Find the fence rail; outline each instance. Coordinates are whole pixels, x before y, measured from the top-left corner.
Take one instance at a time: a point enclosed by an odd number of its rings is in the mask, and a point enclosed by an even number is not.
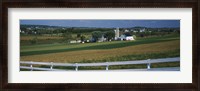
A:
[[[75,68],[75,72],[76,70],[77,72],[79,67],[88,66],[105,66],[105,70],[109,70],[109,66],[120,65],[125,65],[140,64],[145,64],[147,65],[147,69],[145,70],[152,70],[150,69],[155,70],[157,69],[155,68],[152,69],[151,66],[152,63],[161,63],[174,62],[178,62],[180,61],[180,57],[173,57],[175,58],[170,58],[154,59],[143,60],[131,61],[127,61],[111,62],[95,63],[73,63],[75,64],[69,63],[61,63],[45,62],[40,62],[24,61],[20,61],[20,64],[28,65],[30,66],[20,66],[20,69],[27,69],[33,71],[31,70],[36,70],[51,71],[66,71],[62,69],[55,69],[52,67],[57,66],[69,67],[73,67]],[[33,65],[42,65],[49,66],[49,68],[45,68],[33,67]],[[174,67],[177,69],[169,68],[166,69],[172,70],[176,70],[181,68]],[[160,69],[159,67],[158,70]]]

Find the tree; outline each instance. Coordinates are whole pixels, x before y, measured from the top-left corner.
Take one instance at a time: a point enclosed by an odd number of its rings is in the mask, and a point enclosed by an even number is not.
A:
[[[81,36],[81,34],[79,32],[77,35],[77,38],[80,38]]]
[[[141,32],[140,37],[144,37],[144,33],[143,35]]]
[[[82,35],[80,38],[81,38],[81,42],[84,42],[86,37]]]
[[[133,35],[129,32],[125,32],[124,35],[128,36],[132,36]]]
[[[76,38],[76,42],[79,38],[80,40],[81,35],[82,34],[78,33]]]
[[[107,38],[108,41],[115,37],[115,35],[114,31],[109,31],[105,32],[105,33],[104,37]]]
[[[66,31],[67,32],[63,33],[62,38],[63,36],[63,41],[67,43],[69,43],[72,38],[72,34],[70,32]]]
[[[93,33],[92,31],[92,36],[96,42],[97,41],[99,40],[97,39],[102,37],[102,32],[100,31],[94,31]]]
[[[38,41],[37,36],[32,39],[30,41],[31,44],[37,44]]]

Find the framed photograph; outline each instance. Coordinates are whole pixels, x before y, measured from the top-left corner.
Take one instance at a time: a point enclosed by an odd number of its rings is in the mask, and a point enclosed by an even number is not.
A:
[[[110,0],[106,1],[93,0],[77,1],[70,0],[64,1],[51,1],[36,0],[26,1],[16,0],[18,1],[3,1],[1,6],[2,10],[2,42],[1,81],[1,89],[5,90],[14,89],[38,89],[42,90],[49,89],[60,89],[64,90],[89,89],[94,90],[111,89],[123,89],[147,91],[148,90],[185,91],[199,91],[199,80],[199,46],[199,29],[198,26],[199,20],[198,12],[200,3],[195,0],[168,0],[170,1],[156,0],[149,1],[143,0],[140,1],[136,0],[131,1],[127,0],[119,1]]]

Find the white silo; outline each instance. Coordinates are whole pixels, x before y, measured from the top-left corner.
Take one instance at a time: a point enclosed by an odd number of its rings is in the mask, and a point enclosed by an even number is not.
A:
[[[119,28],[115,28],[117,29],[113,31],[115,31],[115,39],[116,41],[119,37]]]

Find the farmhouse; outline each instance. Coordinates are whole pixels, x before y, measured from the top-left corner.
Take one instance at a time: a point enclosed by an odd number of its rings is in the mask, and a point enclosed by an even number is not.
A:
[[[140,28],[140,32],[145,32],[145,28],[141,29]]]
[[[119,28],[117,28],[113,31],[115,32],[115,37],[113,38],[111,38],[117,41],[121,40],[122,41],[127,40],[125,41],[130,41],[135,40],[133,36],[135,35],[131,35],[129,30],[127,29],[125,29],[123,33],[122,31],[120,32]],[[111,39],[109,40],[107,40],[107,37],[106,39],[104,34],[102,34],[101,37],[100,37],[97,39],[96,39],[92,37],[91,36],[90,40],[87,41],[88,42],[100,42],[111,41]],[[86,41],[77,40],[71,40],[70,43],[85,43]]]
[[[124,29],[124,32],[128,32],[130,31],[126,29],[125,31]]]
[[[132,37],[134,36],[129,36],[124,34],[120,36],[120,40],[136,40]]]
[[[98,42],[102,42],[106,41],[106,37],[105,39],[103,34],[101,38],[98,38]]]

